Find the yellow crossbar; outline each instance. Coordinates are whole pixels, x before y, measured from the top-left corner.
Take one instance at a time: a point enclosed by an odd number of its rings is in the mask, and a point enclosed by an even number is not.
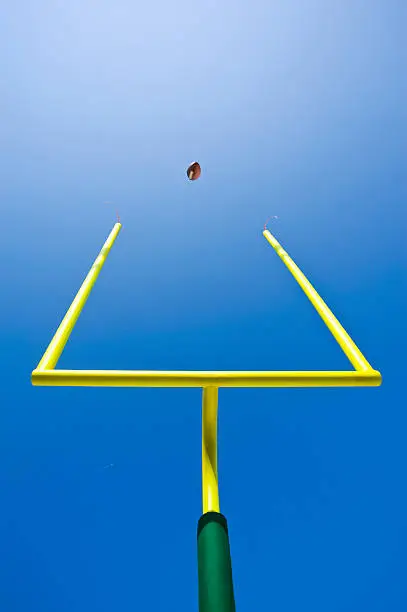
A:
[[[32,374],[32,383],[36,386],[75,386],[98,387],[203,387],[207,386],[226,387],[344,387],[377,386],[381,385],[381,377],[380,373],[372,369],[361,371],[219,371],[144,371],[140,370],[130,371],[106,370],[42,370],[38,368]]]

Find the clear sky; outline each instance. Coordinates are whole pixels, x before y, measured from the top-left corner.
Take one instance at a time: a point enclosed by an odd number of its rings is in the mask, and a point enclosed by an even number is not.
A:
[[[237,607],[238,611],[397,612],[407,610],[407,469],[405,385],[407,229],[405,39],[407,8],[405,0],[293,0],[134,2],[127,0],[17,0],[3,3],[0,13],[0,192],[2,231],[0,245],[1,291],[0,530],[0,609],[5,612],[188,611],[197,610],[196,525],[201,512],[200,390],[196,389],[104,389],[32,388],[30,376],[115,221],[116,204],[123,220],[122,230],[58,365],[66,368],[189,369],[350,369],[350,365],[284,266],[260,234],[268,215],[280,216],[271,228],[384,379],[381,389],[219,390],[219,457],[221,508],[229,522]],[[186,180],[185,167],[196,158],[202,164],[202,176],[195,184]]]

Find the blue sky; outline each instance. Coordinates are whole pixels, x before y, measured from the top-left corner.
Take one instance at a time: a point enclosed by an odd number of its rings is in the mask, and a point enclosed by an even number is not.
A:
[[[406,569],[407,517],[404,385],[406,326],[406,90],[404,36],[407,13],[404,0],[225,1],[136,3],[125,0],[20,1],[5,3],[0,18],[1,121],[0,190],[3,227],[0,249],[2,292],[0,311],[2,394],[0,417],[0,608],[5,611],[197,610],[196,524],[201,512],[200,437],[200,390],[32,388],[30,376],[115,221],[115,202],[123,222],[122,231],[58,365],[67,368],[182,369],[344,369],[351,367],[296,284],[260,233],[268,215],[279,215],[273,231],[384,379],[381,389],[219,390],[219,457],[221,508],[229,520],[237,610],[403,612],[407,605]],[[202,178],[194,184],[186,181],[185,167],[196,158],[202,163]]]

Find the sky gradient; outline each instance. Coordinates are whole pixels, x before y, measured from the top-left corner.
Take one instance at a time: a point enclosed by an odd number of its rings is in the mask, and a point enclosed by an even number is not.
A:
[[[407,607],[407,536],[405,366],[407,273],[405,28],[407,7],[403,0],[324,0],[173,2],[15,0],[0,9],[0,197],[3,225],[0,255],[2,290],[0,317],[2,392],[0,418],[0,609],[5,612],[190,611],[197,608],[196,525],[201,512],[201,395],[198,389],[104,389],[32,388],[29,378],[112,227],[117,206],[124,226],[59,362],[60,368],[123,369],[350,369],[350,365],[309,302],[261,234],[267,216],[279,215],[270,228],[383,378],[382,387],[370,389],[219,390],[219,467],[221,508],[229,523],[237,611],[404,612]],[[197,158],[203,171],[199,181],[188,183],[184,170]]]

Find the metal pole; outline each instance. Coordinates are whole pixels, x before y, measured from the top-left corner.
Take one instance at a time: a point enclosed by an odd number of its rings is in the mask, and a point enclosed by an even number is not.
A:
[[[218,484],[217,461],[217,431],[218,387],[203,387],[202,414],[202,476],[203,498],[203,515],[199,518],[197,534],[198,550],[199,612],[235,612],[235,607],[229,538],[226,518],[220,513]]]
[[[320,316],[327,326],[356,370],[361,372],[366,371],[372,371],[372,368],[359,349],[315,289],[274,236],[268,230],[264,230],[263,235],[289,270],[317,311]],[[380,373],[378,379],[378,384],[380,384]]]
[[[116,223],[113,228],[80,288],[71,305],[56,332],[37,367],[37,372],[52,369],[55,367],[79,316],[86,302],[109,253],[112,246],[122,226],[120,223]]]

